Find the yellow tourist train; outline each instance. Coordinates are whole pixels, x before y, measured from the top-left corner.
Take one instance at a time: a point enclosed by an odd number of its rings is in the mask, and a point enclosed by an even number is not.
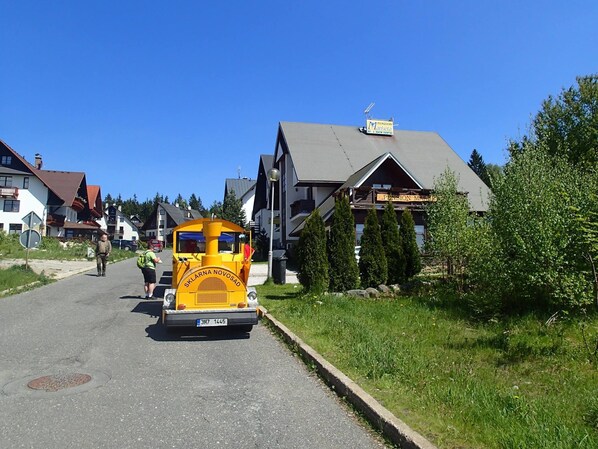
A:
[[[242,227],[226,220],[205,218],[186,222],[176,227],[173,232],[172,278],[171,287],[165,290],[163,303],[162,322],[167,328],[184,327],[209,327],[230,326],[249,333],[258,322],[258,302],[255,288],[247,286],[251,264],[252,249],[250,240]]]

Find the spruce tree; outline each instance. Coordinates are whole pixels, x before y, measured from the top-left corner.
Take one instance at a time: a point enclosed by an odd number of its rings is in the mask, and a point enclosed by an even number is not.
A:
[[[237,198],[235,192],[232,190],[226,193],[224,200],[222,204],[222,218],[231,222],[237,224],[242,227],[245,227],[246,221],[246,215],[243,209],[242,200]]]
[[[381,234],[376,210],[373,208],[368,211],[361,240],[361,246],[359,266],[362,287],[377,287],[378,285],[386,283],[388,270],[386,257],[382,243]]]
[[[490,178],[488,173],[487,166],[482,157],[480,153],[475,149],[471,153],[468,165],[478,176],[489,188],[491,185]]]
[[[301,234],[298,245],[298,260],[299,264],[298,279],[307,293],[320,293],[325,292],[329,284],[328,267],[328,262],[326,252],[326,235],[324,223],[319,213],[318,209],[315,209],[306,220],[306,224]]]
[[[384,210],[380,223],[382,243],[387,260],[388,270],[388,284],[397,284],[402,282],[404,278],[405,268],[405,259],[400,241],[398,222],[396,216],[393,204],[389,201]]]
[[[413,217],[410,211],[407,209],[402,212],[399,232],[402,249],[405,259],[405,280],[409,279],[421,271],[421,261],[419,248],[417,244]]]
[[[336,200],[331,224],[330,235],[328,241],[328,251],[329,273],[330,282],[329,287],[330,291],[336,292],[340,292],[356,288],[359,283],[359,271],[355,257],[355,229],[354,220],[347,197],[343,195]]]

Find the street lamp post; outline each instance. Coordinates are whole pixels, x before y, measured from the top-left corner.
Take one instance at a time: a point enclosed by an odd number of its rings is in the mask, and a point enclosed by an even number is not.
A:
[[[270,232],[269,250],[268,257],[268,279],[272,279],[272,257],[273,247],[274,213],[274,184],[279,180],[280,176],[280,171],[275,168],[271,168],[268,172],[268,178],[271,184],[271,195],[270,199],[271,203]]]

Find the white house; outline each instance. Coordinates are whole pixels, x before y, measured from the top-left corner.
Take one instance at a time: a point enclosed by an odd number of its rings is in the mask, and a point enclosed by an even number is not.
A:
[[[42,170],[42,157],[37,153],[35,157],[35,165],[31,164],[4,142],[0,140],[0,198],[2,202],[0,216],[0,228],[10,233],[21,233],[26,226],[23,220],[30,212],[34,212],[42,221],[35,228],[42,235],[66,238],[83,237],[91,238],[98,233],[99,225],[95,220],[102,216],[100,199],[98,206],[99,187],[90,186],[93,198],[91,206],[89,199],[89,192],[84,172],[74,172]]]
[[[106,205],[106,211],[104,217],[106,224],[106,231],[109,235],[109,239],[117,239],[132,240],[136,241],[139,240],[139,231],[137,225],[134,224],[129,217],[122,213],[121,208],[114,205]]]

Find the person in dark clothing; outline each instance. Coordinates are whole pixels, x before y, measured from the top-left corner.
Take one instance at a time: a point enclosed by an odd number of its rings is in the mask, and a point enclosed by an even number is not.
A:
[[[109,256],[112,249],[111,242],[107,238],[107,234],[102,234],[96,245],[95,251],[97,264],[97,270],[98,276],[106,276],[106,270],[107,260]]]

